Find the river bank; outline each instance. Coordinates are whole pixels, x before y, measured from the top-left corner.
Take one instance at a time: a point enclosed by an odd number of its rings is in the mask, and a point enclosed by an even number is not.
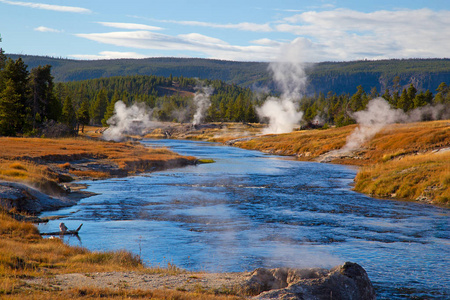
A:
[[[171,138],[186,139],[195,139],[222,143],[250,150],[256,150],[271,154],[289,156],[302,161],[312,161],[359,166],[359,171],[355,179],[355,190],[378,198],[412,201],[442,206],[450,208],[450,120],[402,124],[393,124],[381,130],[370,139],[363,140],[358,147],[349,151],[342,151],[349,138],[358,128],[358,124],[337,128],[302,130],[294,131],[290,133],[273,135],[261,135],[262,124],[244,124],[230,123],[210,124],[193,128],[186,125],[182,126],[167,127],[163,129]],[[156,130],[149,137],[157,136],[161,131]]]
[[[52,210],[60,207],[69,206],[81,198],[88,196],[76,182],[82,179],[92,180],[105,178],[129,176],[135,174],[191,165],[197,163],[197,158],[182,156],[166,149],[152,149],[135,142],[116,143],[103,141],[99,139],[81,138],[50,139],[36,138],[0,138],[0,194],[1,204],[8,209],[14,209],[31,214],[35,214],[45,210]]]

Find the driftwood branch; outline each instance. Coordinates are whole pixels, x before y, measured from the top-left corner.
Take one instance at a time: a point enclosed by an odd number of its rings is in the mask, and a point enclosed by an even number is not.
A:
[[[46,233],[39,233],[42,235],[78,235],[79,230],[80,230],[83,224],[80,224],[80,225],[77,229],[73,230],[68,230],[64,232],[62,231]]]

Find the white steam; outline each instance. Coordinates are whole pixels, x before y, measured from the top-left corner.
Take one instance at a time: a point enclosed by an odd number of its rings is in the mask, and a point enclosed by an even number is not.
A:
[[[103,139],[108,140],[119,141],[123,140],[126,135],[143,135],[147,129],[154,127],[157,122],[152,121],[151,118],[152,111],[147,108],[144,103],[134,103],[131,107],[127,107],[122,101],[115,102],[115,108],[114,115],[106,122],[111,126],[103,132]]]
[[[193,117],[192,125],[197,125],[201,124],[204,118],[206,112],[211,105],[210,97],[212,94],[214,90],[212,87],[197,87],[197,92],[196,92],[193,100],[196,107],[196,111]]]
[[[374,99],[369,102],[365,110],[356,112],[351,115],[356,120],[359,125],[347,138],[346,145],[339,152],[347,152],[359,149],[361,145],[371,139],[387,125],[395,123],[402,123],[417,122],[425,119],[432,120],[445,117],[447,117],[442,115],[445,111],[443,105],[431,106],[426,106],[415,109],[407,113],[400,109],[395,109],[391,108],[389,103],[383,98],[379,97]]]
[[[305,88],[306,84],[305,64],[299,59],[303,51],[304,45],[296,40],[294,42],[281,49],[280,62],[274,62],[269,64],[269,70],[272,72],[274,80],[282,92],[281,97],[269,97],[262,106],[256,109],[258,114],[261,119],[269,119],[269,126],[263,130],[263,134],[278,133],[284,133],[291,132],[296,124],[301,120],[303,113],[298,111],[298,103]]]
[[[350,151],[358,149],[362,144],[371,139],[383,128],[387,125],[394,123],[403,117],[404,113],[401,109],[392,109],[387,101],[382,98],[377,98],[370,101],[367,106],[366,110],[356,112],[351,115],[356,120],[359,125],[352,133],[351,135],[347,137],[347,143],[342,149],[342,151]]]

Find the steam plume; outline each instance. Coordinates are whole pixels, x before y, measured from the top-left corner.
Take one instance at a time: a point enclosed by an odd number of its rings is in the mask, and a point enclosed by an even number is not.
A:
[[[281,49],[280,56],[282,59],[278,62],[273,62],[269,64],[269,69],[272,73],[274,80],[282,92],[281,97],[269,97],[261,107],[257,108],[257,112],[260,118],[265,118],[269,119],[269,126],[263,132],[264,134],[275,133],[286,133],[291,131],[297,123],[301,120],[303,113],[298,111],[298,102],[301,96],[301,92],[304,91],[306,84],[306,76],[303,62],[298,57],[302,54],[303,44],[296,40],[294,42]]]
[[[144,103],[134,103],[131,107],[127,107],[121,100],[115,103],[115,110],[114,114],[107,122],[110,126],[103,134],[103,139],[108,140],[119,141],[123,140],[125,135],[143,135],[146,129],[154,127],[157,122],[151,121],[151,110],[148,110]]]
[[[392,109],[387,101],[381,97],[373,99],[369,102],[365,110],[356,112],[351,115],[356,120],[359,125],[351,134],[347,139],[346,145],[339,152],[346,152],[355,150],[361,147],[361,145],[371,139],[386,126],[390,124],[399,122],[403,123],[416,122],[426,119],[436,119],[448,117],[448,111],[445,110],[443,105],[431,106],[429,105],[415,109],[407,113],[400,109]]]
[[[358,149],[363,143],[369,140],[384,127],[389,124],[394,123],[404,117],[404,112],[400,109],[391,109],[389,103],[384,99],[379,97],[370,101],[367,106],[366,110],[356,112],[351,115],[356,120],[359,125],[352,133],[351,135],[347,137],[347,143],[342,149],[342,151],[350,151]]]
[[[206,87],[200,86],[202,87],[196,87],[197,91],[195,95],[193,100],[196,107],[196,111],[193,117],[193,121],[192,123],[193,125],[197,125],[201,124],[204,118],[204,116],[207,110],[210,106],[211,105],[210,98],[210,97],[214,90],[212,87]]]

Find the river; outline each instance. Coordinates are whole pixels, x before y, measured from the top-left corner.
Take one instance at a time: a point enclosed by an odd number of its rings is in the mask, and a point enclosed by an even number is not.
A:
[[[142,140],[144,144],[155,147],[167,147],[181,154],[214,159],[215,163],[198,165],[129,177],[83,182],[89,185],[88,190],[99,194],[83,199],[76,206],[46,213],[41,216],[63,215],[66,226],[73,229],[83,222],[79,240],[74,237],[64,237],[68,244],[86,247],[91,250],[112,250],[125,249],[140,255],[147,265],[163,267],[170,263],[185,269],[219,272],[249,271],[259,267],[332,267],[347,261],[356,262],[365,268],[376,289],[378,299],[450,299],[450,210],[423,204],[377,199],[351,191],[351,185],[357,170],[345,166],[304,162],[221,145],[194,141],[164,140]],[[59,219],[38,226],[42,232],[58,231]]]

